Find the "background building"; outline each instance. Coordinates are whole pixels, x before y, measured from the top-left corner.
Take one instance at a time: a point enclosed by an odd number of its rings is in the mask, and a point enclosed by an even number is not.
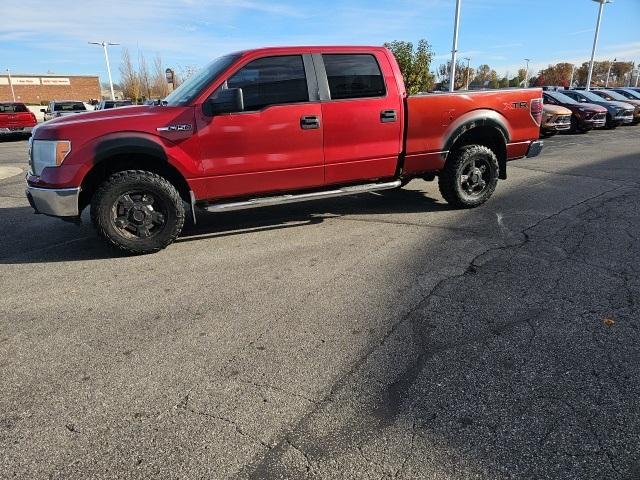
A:
[[[0,101],[13,101],[11,87],[12,85],[16,101],[36,105],[45,104],[51,100],[77,100],[88,102],[92,99],[101,100],[101,89],[98,76],[78,75],[53,75],[15,74],[11,73],[11,84],[10,86],[8,74],[0,75]]]

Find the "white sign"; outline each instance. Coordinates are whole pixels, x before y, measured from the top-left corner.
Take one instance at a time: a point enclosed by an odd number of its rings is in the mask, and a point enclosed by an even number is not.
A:
[[[9,85],[8,77],[0,77],[0,85]]]
[[[64,78],[56,77],[44,78],[45,77],[41,78],[42,85],[70,85],[70,79],[68,78]]]
[[[11,77],[11,83],[14,85],[40,85],[40,80],[39,78],[27,77]]]

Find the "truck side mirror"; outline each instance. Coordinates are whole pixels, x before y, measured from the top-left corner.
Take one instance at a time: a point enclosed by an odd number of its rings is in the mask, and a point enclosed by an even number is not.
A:
[[[42,113],[46,113],[46,109],[40,109],[41,114]]]
[[[229,89],[220,90],[215,98],[210,98],[205,102],[203,111],[206,115],[211,116],[218,114],[240,112],[244,111],[244,103],[243,92],[241,88],[233,88]]]

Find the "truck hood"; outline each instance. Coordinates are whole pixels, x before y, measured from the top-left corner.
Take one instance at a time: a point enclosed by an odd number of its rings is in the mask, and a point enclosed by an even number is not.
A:
[[[83,123],[93,121],[100,121],[118,119],[134,116],[138,117],[154,113],[151,110],[154,106],[136,106],[134,107],[128,107],[126,112],[123,113],[120,109],[111,109],[91,111],[81,112],[62,112],[63,116],[54,118],[47,123],[47,126],[59,126],[63,124],[72,124]],[[69,114],[82,113],[82,117],[76,117]]]
[[[79,115],[72,115],[55,118],[38,126],[33,134],[34,140],[43,140],[66,139],[74,142],[85,143],[93,139],[111,134],[127,132],[135,132],[164,137],[173,140],[187,136],[192,136],[194,128],[194,107],[175,107],[151,105],[111,109],[87,112]],[[184,127],[179,131],[162,129],[178,125]]]

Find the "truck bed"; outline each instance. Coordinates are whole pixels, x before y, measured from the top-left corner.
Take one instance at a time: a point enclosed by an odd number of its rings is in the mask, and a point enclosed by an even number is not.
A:
[[[507,159],[519,158],[525,155],[532,139],[538,139],[539,127],[532,121],[530,108],[531,100],[542,97],[541,89],[509,89],[493,91],[439,93],[419,94],[406,98],[407,115],[406,152],[404,171],[408,174],[424,171],[433,171],[442,168],[448,152],[452,147],[456,139],[467,130],[479,125],[489,125],[500,128],[505,136],[507,147]]]

